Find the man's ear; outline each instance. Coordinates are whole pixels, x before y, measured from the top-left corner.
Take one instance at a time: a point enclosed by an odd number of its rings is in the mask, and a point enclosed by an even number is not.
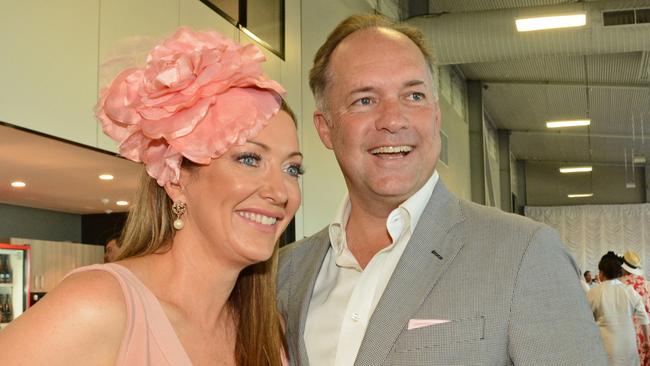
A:
[[[331,136],[330,120],[329,122],[324,114],[324,113],[317,109],[313,114],[313,120],[315,128],[319,135],[320,139],[326,148],[331,150],[333,149],[332,145]]]

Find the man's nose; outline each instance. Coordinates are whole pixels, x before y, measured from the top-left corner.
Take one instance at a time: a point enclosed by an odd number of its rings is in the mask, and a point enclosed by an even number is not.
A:
[[[408,126],[408,120],[405,115],[403,106],[399,102],[398,100],[387,100],[382,103],[380,110],[380,115],[377,119],[376,126],[378,130],[385,130],[394,133]]]

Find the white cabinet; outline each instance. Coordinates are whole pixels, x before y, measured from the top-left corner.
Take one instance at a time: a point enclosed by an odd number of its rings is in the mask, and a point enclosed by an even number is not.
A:
[[[31,247],[30,280],[30,292],[48,292],[58,285],[67,273],[76,268],[97,263],[103,263],[103,246],[82,244],[65,242],[57,242],[31,239],[11,238],[10,244],[26,244]]]

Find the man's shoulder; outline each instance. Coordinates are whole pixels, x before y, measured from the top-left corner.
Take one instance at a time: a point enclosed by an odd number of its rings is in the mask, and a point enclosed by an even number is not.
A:
[[[544,224],[533,220],[527,217],[512,213],[505,212],[498,208],[487,206],[460,199],[458,201],[462,214],[469,225],[476,226],[481,226],[489,228],[499,227],[505,229],[514,229],[529,232],[534,232],[548,226]]]
[[[305,254],[317,246],[329,243],[329,226],[327,226],[320,231],[312,235],[297,241],[284,246],[281,248],[279,254],[281,263],[287,260],[288,258]]]

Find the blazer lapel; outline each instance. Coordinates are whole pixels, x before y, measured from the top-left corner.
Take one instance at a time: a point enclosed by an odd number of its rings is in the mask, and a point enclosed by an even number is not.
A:
[[[438,181],[431,197],[399,262],[370,320],[355,363],[356,366],[377,366],[383,363],[397,338],[404,329],[408,321],[421,305],[436,283],[441,275],[462,247],[463,243],[448,233],[453,227],[464,220],[457,199],[448,192],[442,181]]]
[[[312,246],[303,251],[304,255],[296,257],[292,259],[293,275],[293,284],[289,298],[288,310],[288,314],[291,318],[287,322],[296,328],[294,336],[298,338],[298,365],[309,365],[304,339],[305,325],[310,302],[312,295],[314,286],[321,266],[330,246],[329,233],[328,226],[312,237],[309,241],[302,244]]]

